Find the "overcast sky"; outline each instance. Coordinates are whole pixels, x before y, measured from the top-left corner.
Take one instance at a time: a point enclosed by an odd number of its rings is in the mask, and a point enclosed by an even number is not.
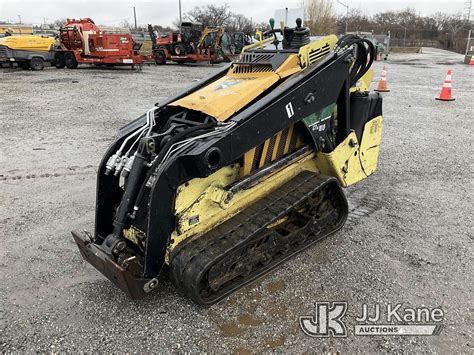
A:
[[[121,0],[55,0],[51,1],[39,0],[0,0],[0,20],[18,21],[19,14],[23,23],[38,24],[45,20],[50,22],[55,19],[89,17],[99,24],[114,26],[119,25],[121,21],[127,20],[133,24],[133,6],[136,7],[138,24],[145,24],[150,23],[164,25],[171,25],[174,19],[178,17],[178,0],[137,0],[133,1]],[[341,0],[353,8],[357,8],[370,15],[381,11],[394,10],[409,7],[414,8],[423,15],[432,14],[439,11],[454,13],[463,12],[465,0],[452,0],[448,1],[432,0]],[[198,1],[182,0],[182,9],[183,13],[190,10],[194,7],[208,3],[217,4],[229,4],[232,11],[236,13],[241,13],[257,22],[266,21],[273,16],[275,8],[292,8],[299,7],[302,2],[301,0],[226,0]],[[334,1],[334,9],[342,14],[346,9]]]

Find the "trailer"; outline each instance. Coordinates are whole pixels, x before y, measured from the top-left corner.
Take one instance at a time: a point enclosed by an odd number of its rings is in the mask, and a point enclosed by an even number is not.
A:
[[[189,22],[182,22],[181,27],[181,32],[177,33],[175,32],[160,36],[156,34],[151,25],[148,25],[149,32],[153,45],[153,57],[157,65],[164,65],[168,61],[172,61],[179,64],[202,62],[207,62],[212,64],[224,61],[230,61],[223,52],[221,46],[221,40],[225,33],[224,29],[219,27],[207,27],[201,31],[202,25]]]
[[[60,68],[76,69],[79,64],[92,64],[98,66],[105,65],[111,67],[124,65],[133,67],[138,66],[140,67],[145,59],[138,53],[142,44],[134,41],[130,33],[116,34],[118,33],[106,33],[100,30],[98,26],[89,18],[85,18],[79,20],[69,19],[60,30],[59,35],[59,45],[55,52],[55,67]]]

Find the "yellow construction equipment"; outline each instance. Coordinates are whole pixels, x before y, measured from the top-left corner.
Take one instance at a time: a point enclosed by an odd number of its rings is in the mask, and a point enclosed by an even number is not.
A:
[[[21,67],[25,69],[30,68],[34,70],[42,70],[44,67],[44,62],[52,62],[54,59],[54,54],[53,50],[56,42],[54,38],[41,36],[29,35],[14,35],[3,38],[0,38],[0,62],[5,62],[16,63]]]
[[[11,35],[32,35],[33,33],[33,27],[30,25],[26,25],[20,24],[22,25],[16,24],[0,24],[0,34],[5,34],[9,33]]]
[[[348,213],[348,205],[342,188],[356,183],[372,174],[376,170],[383,123],[381,94],[369,92],[375,49],[371,42],[356,36],[312,38],[298,19],[296,28],[271,29],[265,33],[274,39],[247,48],[238,59],[213,75],[154,107],[119,131],[119,136],[105,154],[98,172],[98,183],[95,232],[73,232],[73,236],[84,258],[132,298],[141,298],[158,286],[158,274],[167,269],[177,288],[200,305],[212,304],[270,271],[292,256],[343,227]]]

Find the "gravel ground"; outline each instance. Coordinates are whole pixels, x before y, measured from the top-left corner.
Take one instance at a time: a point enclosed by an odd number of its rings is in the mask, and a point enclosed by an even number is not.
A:
[[[175,93],[196,79],[204,78],[219,67],[170,65],[162,67],[145,67],[143,71],[91,69],[63,70],[48,68],[41,72],[2,69],[0,73],[0,142],[0,287],[0,351],[170,351],[175,350],[249,353],[274,350],[295,352],[314,351],[369,352],[394,351],[472,353],[473,349],[472,200],[472,128],[474,68],[462,64],[462,56],[434,49],[424,49],[424,54],[392,54],[387,61],[374,64],[377,80],[383,64],[387,66],[390,93],[385,94],[384,109],[385,125],[379,168],[376,174],[347,191],[353,205],[369,197],[376,207],[370,214],[351,223],[341,231],[287,262],[275,272],[210,308],[200,308],[176,293],[165,274],[158,290],[142,301],[130,301],[105,278],[82,260],[70,234],[73,229],[93,230],[96,170],[102,155],[118,128],[156,103]],[[405,306],[443,307],[445,318],[440,336],[428,337],[360,337],[353,334],[355,319],[363,303],[401,303]],[[349,303],[346,319],[348,338],[312,338],[303,334],[298,325],[298,316],[313,314],[314,301],[332,301],[343,300]],[[448,68],[453,70],[455,103],[435,101]]]

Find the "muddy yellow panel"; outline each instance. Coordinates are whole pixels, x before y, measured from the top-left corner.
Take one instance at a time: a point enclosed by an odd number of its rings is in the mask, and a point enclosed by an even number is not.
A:
[[[251,76],[246,75],[241,77],[235,77],[225,76],[211,84],[189,95],[170,104],[174,106],[179,106],[194,110],[203,112],[220,120],[224,121],[247,104],[252,100],[274,84],[279,80],[279,76],[272,71],[267,73],[261,73]]]
[[[359,144],[355,132],[351,131],[344,141],[339,144],[331,153],[324,153],[321,152],[316,155],[316,161],[319,171],[324,174],[336,177],[342,186],[349,186],[369,176],[376,170],[380,145],[381,143],[383,120],[381,115],[370,120],[365,124],[361,141]]]
[[[202,112],[214,117],[221,121],[225,121],[234,114],[270,88],[280,80],[293,74],[301,70],[297,55],[290,55],[275,71],[271,65],[247,64],[235,63],[229,70],[225,76],[205,87],[200,89],[189,95],[170,104],[172,106],[178,106]]]

